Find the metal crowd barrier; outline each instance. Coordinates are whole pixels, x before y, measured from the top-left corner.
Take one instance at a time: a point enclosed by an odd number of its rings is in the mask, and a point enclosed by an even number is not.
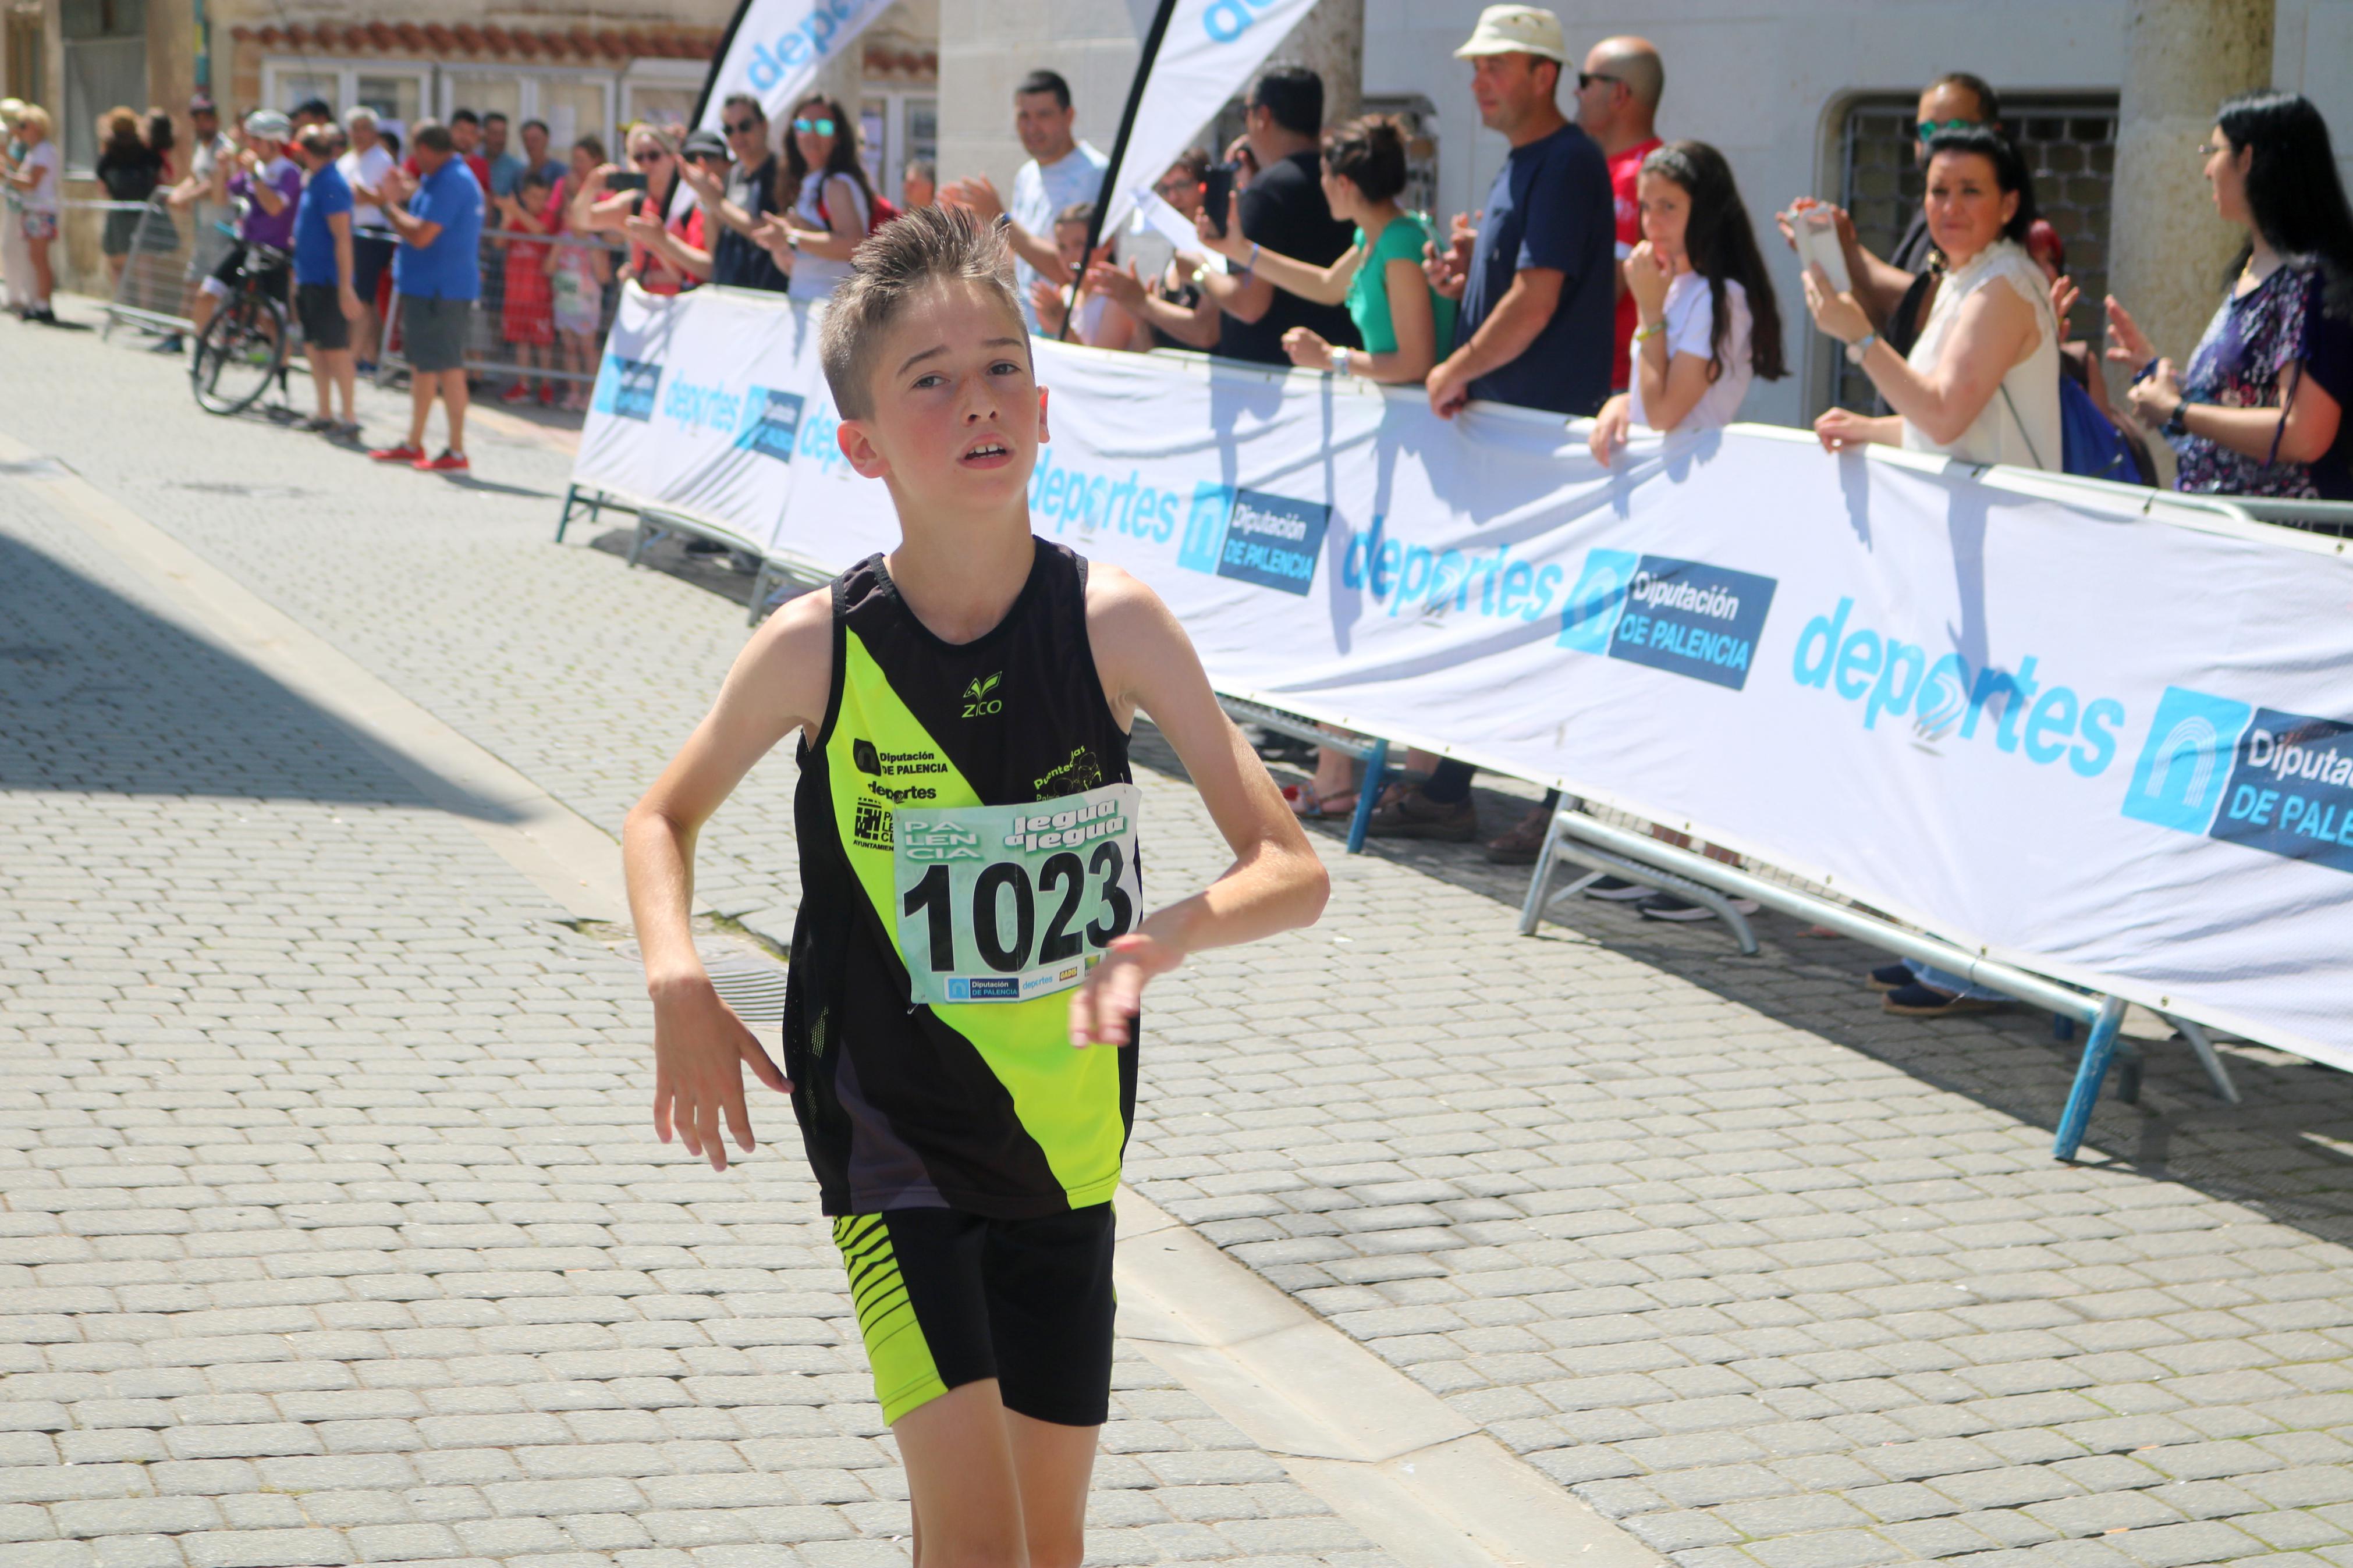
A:
[[[108,290],[105,333],[126,322],[173,333],[191,330],[190,306],[197,283],[227,247],[226,237],[215,244],[200,246],[193,212],[174,212],[158,196],[144,203],[69,201],[66,208],[101,215],[101,252],[121,245],[126,262],[121,275]],[[201,257],[207,264],[199,269],[194,264]]]
[[[491,377],[530,376],[584,387],[595,381],[604,341],[611,326],[621,291],[614,280],[627,250],[604,236],[542,235],[502,229],[484,231],[478,258],[482,286],[470,322],[464,364],[468,371]],[[551,256],[578,288],[569,296],[582,302],[581,322],[587,322],[586,307],[593,300],[594,330],[565,331],[557,305],[559,280],[543,267]],[[378,360],[380,382],[396,370],[408,370],[398,323],[401,298],[396,289],[385,312],[385,341]]]

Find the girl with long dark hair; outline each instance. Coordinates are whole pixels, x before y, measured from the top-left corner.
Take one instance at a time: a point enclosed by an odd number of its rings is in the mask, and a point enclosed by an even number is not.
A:
[[[858,129],[838,100],[812,93],[795,107],[784,140],[784,158],[779,162],[774,214],[765,221],[757,237],[790,276],[789,295],[801,299],[826,299],[850,271],[849,257],[874,226],[875,197],[858,153]]]
[[[2120,301],[2107,300],[2112,358],[2141,367],[2129,396],[2137,417],[2164,433],[2179,458],[2178,487],[2184,491],[2353,500],[2353,437],[2342,413],[2353,395],[2353,221],[2324,119],[2299,95],[2262,89],[2225,101],[2200,154],[2219,216],[2247,230],[2246,241],[2226,272],[2224,298],[2183,372],[2159,354]]]
[[[1735,419],[1753,378],[1778,379],[1788,374],[1777,299],[1729,163],[1719,151],[1702,142],[1678,141],[1655,149],[1643,160],[1637,181],[1643,237],[1622,268],[1637,311],[1629,390],[1607,401],[1588,437],[1593,455],[1605,465],[1636,423],[1660,432],[1718,428]]]

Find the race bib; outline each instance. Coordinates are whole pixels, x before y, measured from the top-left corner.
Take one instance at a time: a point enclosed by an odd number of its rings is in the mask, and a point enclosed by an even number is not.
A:
[[[1134,928],[1140,917],[1141,889],[1135,829],[1141,797],[1138,787],[1123,783],[1048,801],[1011,805],[897,810],[893,826],[894,879],[899,935],[915,1004],[1020,1001],[1075,987],[1113,941]]]

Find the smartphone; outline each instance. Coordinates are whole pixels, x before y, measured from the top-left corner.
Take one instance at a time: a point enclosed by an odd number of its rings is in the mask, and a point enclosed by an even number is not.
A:
[[[1819,205],[1789,210],[1788,215],[1801,266],[1820,265],[1836,292],[1850,292],[1852,284],[1834,216],[1827,205]]]
[[[1225,236],[1228,207],[1234,194],[1237,165],[1229,161],[1211,165],[1207,173],[1204,186],[1204,210],[1214,231],[1221,237]]]
[[[607,189],[613,191],[645,191],[648,187],[648,178],[644,174],[634,172],[622,172],[610,176],[606,183]]]

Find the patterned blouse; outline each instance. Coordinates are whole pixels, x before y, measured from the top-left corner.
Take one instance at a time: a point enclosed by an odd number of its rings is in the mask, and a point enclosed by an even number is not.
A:
[[[2279,407],[2289,384],[2288,366],[2310,357],[2309,343],[2320,297],[2314,270],[2291,261],[2279,267],[2244,295],[2226,295],[2189,362],[2181,384],[2188,402],[2234,407]],[[2311,499],[2320,495],[2309,465],[2261,460],[2234,451],[2208,437],[2185,435],[2168,438],[2179,459],[2178,487],[2181,491],[2263,497]]]

